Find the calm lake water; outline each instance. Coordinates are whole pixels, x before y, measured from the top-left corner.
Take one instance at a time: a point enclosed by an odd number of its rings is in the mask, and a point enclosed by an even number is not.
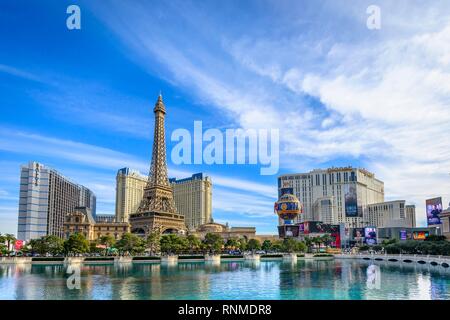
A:
[[[450,273],[439,267],[394,264],[386,262],[374,263],[354,260],[310,261],[299,260],[296,264],[278,261],[244,262],[223,262],[218,265],[212,265],[201,262],[195,263],[180,263],[174,266],[167,266],[156,264],[98,265],[80,265],[80,289],[68,289],[67,282],[69,275],[66,266],[58,265],[0,265],[0,299],[168,299],[357,299],[450,299]]]

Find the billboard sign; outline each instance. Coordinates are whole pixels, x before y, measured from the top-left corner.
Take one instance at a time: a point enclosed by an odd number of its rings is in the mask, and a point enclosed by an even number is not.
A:
[[[400,230],[400,240],[407,240],[407,231],[405,230]]]
[[[413,234],[413,240],[424,240],[429,237],[429,232],[427,231],[414,231]]]
[[[442,197],[437,197],[439,198],[435,198],[426,200],[426,208],[427,220],[428,226],[433,225],[437,225],[441,224],[441,221],[439,215],[442,211]]]
[[[377,244],[377,231],[375,227],[366,227],[364,230],[365,239],[365,243],[369,245],[373,245]]]
[[[314,233],[331,233],[329,234],[335,233],[339,233],[340,231],[340,227],[341,226],[337,225],[326,224],[319,221],[307,221],[309,222],[304,222],[304,232],[305,234]]]
[[[284,238],[295,237],[295,238],[299,236],[299,228],[301,228],[297,225],[284,225],[282,226],[278,226],[278,229],[280,238]]]
[[[354,228],[353,231],[353,238],[355,239],[359,239],[364,238],[365,234],[365,232],[364,228]]]
[[[357,198],[356,185],[346,185],[345,190],[345,213],[346,217],[358,217],[358,211]]]

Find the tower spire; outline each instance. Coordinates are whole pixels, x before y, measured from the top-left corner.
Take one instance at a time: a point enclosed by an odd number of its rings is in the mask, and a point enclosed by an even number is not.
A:
[[[177,231],[186,230],[186,228],[183,215],[177,213],[171,184],[169,183],[168,176],[166,158],[165,123],[165,118],[166,110],[160,93],[153,109],[155,121],[151,164],[147,184],[144,190],[144,194],[139,206],[137,212],[130,215],[130,223],[132,227],[132,232],[140,234],[147,235],[157,227],[160,233],[166,230]]]

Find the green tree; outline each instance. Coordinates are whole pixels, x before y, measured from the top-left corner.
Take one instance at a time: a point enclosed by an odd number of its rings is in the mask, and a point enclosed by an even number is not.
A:
[[[237,248],[242,252],[247,250],[247,239],[243,238],[240,238],[238,241],[238,246]]]
[[[272,245],[271,249],[276,252],[280,252],[283,251],[283,241],[281,240],[277,240],[273,242]]]
[[[17,240],[13,234],[3,234],[4,242],[6,241],[7,245],[6,246],[6,248],[9,256],[9,253],[11,245],[15,246],[14,245],[16,241]]]
[[[319,252],[321,247],[322,242],[323,244],[322,237],[318,236],[317,237],[313,237],[312,240],[313,243],[319,247]]]
[[[191,253],[200,249],[201,247],[201,241],[194,235],[188,235],[186,238],[188,248],[190,253]]]
[[[239,246],[239,242],[237,238],[228,238],[225,244],[225,248],[228,250],[234,250],[238,248]]]
[[[261,247],[261,246],[260,242],[256,239],[250,239],[247,244],[247,250],[249,250],[253,252],[260,249]]]
[[[427,241],[434,242],[443,241],[447,241],[446,237],[442,235],[430,235],[424,240]]]
[[[167,254],[171,254],[178,253],[187,248],[187,243],[186,238],[182,238],[179,236],[175,234],[169,234],[167,235],[162,235],[160,240],[160,244],[161,252]]]
[[[269,240],[264,240],[262,244],[261,249],[265,251],[266,252],[270,251],[272,248],[272,242]]]
[[[142,238],[134,234],[128,233],[124,233],[122,237],[118,242],[117,240],[116,246],[120,253],[122,254],[127,253],[132,254],[141,253],[145,251],[145,243]]]
[[[152,255],[158,253],[160,250],[160,245],[161,235],[159,232],[155,231],[149,234],[146,241],[146,245]]]
[[[312,252],[312,249],[314,242],[312,237],[305,237],[304,242],[305,240],[305,244],[307,248],[307,252]]]
[[[64,242],[64,251],[68,254],[82,254],[90,251],[90,244],[88,240],[85,238],[83,234],[77,233],[73,233],[75,234],[71,234],[69,238]]]
[[[325,235],[321,236],[321,240],[323,244],[327,247],[331,245],[331,243],[333,240],[333,238],[328,234],[323,234]]]
[[[116,239],[111,235],[103,235],[105,236],[101,236],[98,240],[98,244],[105,246],[104,253],[105,256],[111,247],[112,248],[115,245],[116,241]]]
[[[6,241],[6,237],[4,235],[0,234],[0,254],[2,254],[3,255],[7,253],[7,249],[5,243]]]
[[[292,253],[296,251],[297,249],[297,242],[295,239],[291,238],[286,238],[283,240],[282,247],[284,252]]]
[[[54,235],[50,235],[46,236],[42,239],[44,248],[45,248],[46,253],[50,253],[52,255],[57,255],[63,253],[64,249],[64,241],[60,238]]]
[[[223,244],[223,240],[220,235],[212,233],[207,233],[203,241],[204,247],[208,252],[213,253],[213,254],[221,251]]]
[[[302,253],[306,252],[307,248],[306,244],[303,242],[299,241],[298,243],[297,241],[296,252],[302,252]]]

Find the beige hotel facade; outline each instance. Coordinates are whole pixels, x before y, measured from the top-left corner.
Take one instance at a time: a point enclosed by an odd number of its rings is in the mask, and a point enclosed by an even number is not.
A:
[[[168,179],[173,187],[174,198],[178,213],[184,215],[186,225],[189,230],[194,230],[201,225],[211,221],[212,213],[212,185],[211,178],[201,173],[197,173],[188,178],[182,179]],[[144,189],[147,183],[147,177],[136,170],[128,168],[123,168],[118,171],[116,178],[116,211],[115,213],[117,222],[129,222],[129,216],[137,211],[144,194]]]

